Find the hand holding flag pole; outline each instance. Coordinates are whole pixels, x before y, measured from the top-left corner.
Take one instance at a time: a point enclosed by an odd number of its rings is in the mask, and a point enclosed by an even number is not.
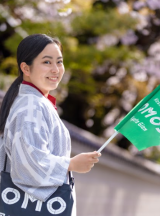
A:
[[[118,124],[114,129],[117,131],[106,141],[98,151],[100,153],[109,143],[115,136],[119,133],[123,134],[132,144],[136,146],[139,151],[140,151],[147,148],[152,146],[156,146],[160,145],[160,84],[157,88],[144,98],[118,123]]]

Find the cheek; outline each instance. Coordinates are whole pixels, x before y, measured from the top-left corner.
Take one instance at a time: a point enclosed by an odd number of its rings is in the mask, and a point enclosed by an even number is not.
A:
[[[32,79],[33,79],[37,82],[41,81],[45,76],[46,73],[45,70],[43,70],[37,67],[36,70],[32,71],[32,76],[31,74]]]
[[[63,75],[65,71],[65,69],[63,65],[60,69],[60,70],[62,74]]]
[[[43,66],[39,67],[39,71],[42,75],[43,74],[46,72],[49,72],[47,71],[51,69],[47,66],[45,65],[41,65]]]

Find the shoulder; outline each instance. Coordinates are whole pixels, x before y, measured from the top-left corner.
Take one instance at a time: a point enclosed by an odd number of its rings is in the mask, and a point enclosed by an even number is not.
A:
[[[49,115],[50,117],[49,109],[48,109],[46,101],[44,97],[39,97],[33,94],[21,94],[23,95],[18,95],[15,100],[12,106],[8,118],[9,116],[8,120],[12,119],[16,117],[17,118],[22,118],[26,116],[35,117],[39,118],[38,117],[42,116],[45,118],[43,119],[48,119]],[[23,122],[23,119],[22,120]]]
[[[15,100],[15,104],[17,101],[21,107],[22,105],[20,104],[25,104],[26,108],[30,110],[31,109],[37,109],[42,111],[49,112],[55,110],[52,108],[54,108],[50,101],[41,94],[38,90],[31,86],[27,85],[25,85],[21,84],[20,87],[18,96],[16,102]]]
[[[47,108],[46,107],[45,102],[42,97],[42,99],[34,95],[21,95],[23,96],[18,96],[14,102],[14,103],[10,111],[6,124],[6,128],[14,128],[14,127],[18,128],[18,131],[20,131],[25,128],[27,127],[28,129],[26,130],[33,129],[34,126],[35,127],[39,128],[43,127],[48,128],[46,127],[51,127],[51,121],[50,119],[51,117]]]

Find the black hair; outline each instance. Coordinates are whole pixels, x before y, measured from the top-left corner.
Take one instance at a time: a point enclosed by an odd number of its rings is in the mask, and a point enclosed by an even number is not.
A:
[[[28,36],[21,41],[17,49],[17,59],[19,76],[17,78],[11,85],[4,97],[0,110],[0,134],[3,134],[7,118],[9,114],[10,109],[19,91],[19,87],[23,80],[23,73],[20,67],[21,63],[24,62],[28,65],[31,66],[34,60],[43,50],[48,44],[52,43],[56,43],[59,47],[62,53],[63,51],[62,46],[59,40],[55,38],[53,38],[44,34],[34,34]]]

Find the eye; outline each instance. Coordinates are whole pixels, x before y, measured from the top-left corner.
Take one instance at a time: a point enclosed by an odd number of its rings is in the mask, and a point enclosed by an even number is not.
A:
[[[50,61],[46,61],[43,63],[47,64],[51,64],[51,62]]]
[[[56,63],[60,64],[63,64],[63,61],[61,60]]]

